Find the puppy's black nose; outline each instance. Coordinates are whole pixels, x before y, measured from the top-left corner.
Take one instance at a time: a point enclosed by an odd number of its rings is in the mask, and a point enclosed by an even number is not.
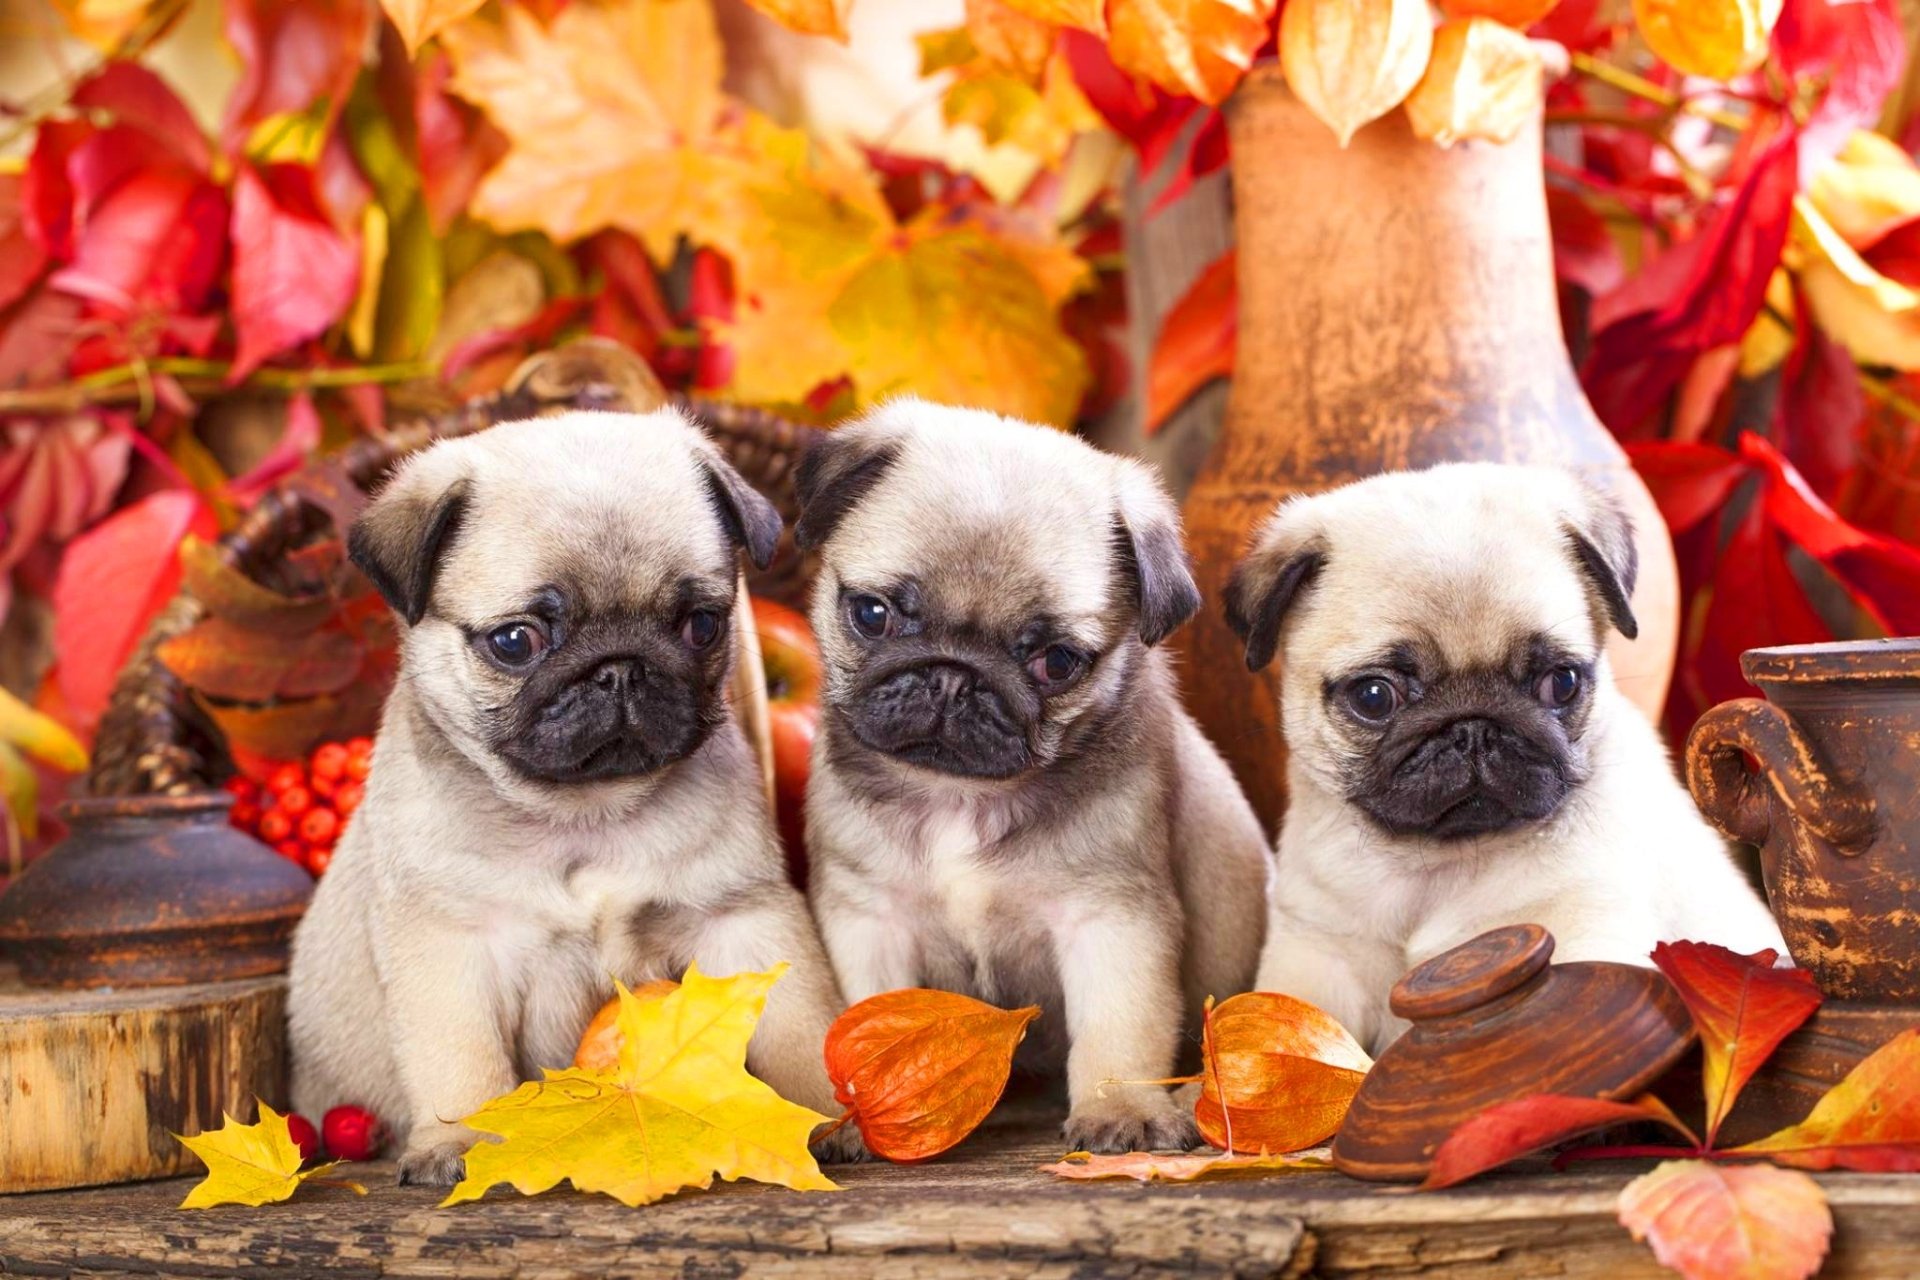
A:
[[[968,696],[973,690],[975,683],[975,674],[966,667],[943,663],[928,667],[926,675],[926,689],[934,706],[943,710]]]
[[[636,660],[626,657],[606,659],[593,669],[589,678],[595,686],[609,693],[619,695],[637,680],[639,664]]]
[[[1475,717],[1457,721],[1451,727],[1451,742],[1455,749],[1463,754],[1476,755],[1484,753],[1492,743],[1498,730],[1494,722],[1488,719]]]

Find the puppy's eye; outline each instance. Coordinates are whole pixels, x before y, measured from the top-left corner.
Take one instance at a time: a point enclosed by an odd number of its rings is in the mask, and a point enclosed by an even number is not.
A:
[[[891,630],[892,612],[886,601],[877,596],[864,594],[853,597],[849,603],[849,618],[853,629],[861,635],[870,639],[878,639],[883,637]]]
[[[1581,686],[1581,673],[1574,667],[1564,666],[1555,669],[1542,676],[1536,684],[1535,692],[1538,700],[1548,707],[1558,708],[1568,706],[1579,693]]]
[[[1055,644],[1035,654],[1028,660],[1027,670],[1034,682],[1044,688],[1058,689],[1073,681],[1081,672],[1085,661],[1080,654],[1063,645]]]
[[[1346,702],[1355,715],[1365,721],[1380,722],[1387,720],[1398,710],[1401,703],[1401,694],[1392,681],[1379,677],[1363,677],[1350,682],[1345,691]]]
[[[721,631],[721,619],[718,611],[702,608],[690,612],[683,622],[681,631],[683,642],[690,648],[697,651],[707,649],[715,640]]]
[[[525,665],[545,651],[549,642],[544,632],[534,624],[517,622],[498,627],[485,637],[486,646],[493,657],[504,665],[515,667]]]

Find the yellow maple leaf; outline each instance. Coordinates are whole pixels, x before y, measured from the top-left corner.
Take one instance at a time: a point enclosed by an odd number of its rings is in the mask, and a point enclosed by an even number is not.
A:
[[[965,0],[966,30],[975,49],[999,70],[1017,75],[1029,85],[1038,85],[1055,45],[1055,30],[1052,25],[1021,11],[1005,0]]]
[[[509,151],[480,184],[473,201],[474,214],[503,231],[540,230],[565,243],[612,226],[638,235],[658,261],[671,257],[677,238],[735,222],[745,189],[765,163],[752,149],[742,110],[722,94],[723,51],[708,0],[610,0],[570,4],[546,26],[518,7],[507,7],[500,22],[476,18],[451,26],[441,36],[454,64],[453,91],[482,108],[509,139]]]
[[[402,37],[410,54],[416,53],[421,46],[441,31],[476,12],[485,0],[381,0],[382,8]]]
[[[301,1153],[290,1135],[287,1117],[260,1102],[260,1120],[253,1124],[239,1124],[228,1114],[221,1129],[191,1137],[173,1135],[208,1166],[207,1177],[189,1191],[179,1208],[201,1209],[230,1204],[257,1206],[286,1200],[304,1182],[336,1167],[331,1163],[303,1170]],[[345,1185],[363,1196],[366,1190],[357,1184]]]
[[[805,1190],[837,1190],[808,1151],[809,1136],[829,1118],[784,1099],[744,1069],[747,1046],[772,985],[787,968],[783,964],[770,971],[716,979],[689,968],[678,989],[660,1000],[642,1001],[621,985],[619,1064],[613,1072],[554,1071],[488,1103],[464,1121],[469,1127],[500,1139],[479,1141],[466,1155],[467,1177],[452,1190],[443,1206],[479,1198],[502,1181],[531,1196],[567,1180],[580,1191],[607,1194],[632,1208],[688,1188],[708,1188],[716,1175],[730,1181],[744,1178]]]

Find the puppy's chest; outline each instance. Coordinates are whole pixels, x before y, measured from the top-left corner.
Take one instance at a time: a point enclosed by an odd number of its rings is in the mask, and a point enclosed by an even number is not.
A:
[[[985,998],[1008,995],[1010,988],[1028,988],[1037,980],[1029,971],[1046,968],[1048,921],[1054,910],[1052,889],[1030,869],[983,849],[975,824],[962,815],[928,822],[904,864],[903,876],[891,888],[901,927],[917,936],[922,967],[933,985],[973,991]]]

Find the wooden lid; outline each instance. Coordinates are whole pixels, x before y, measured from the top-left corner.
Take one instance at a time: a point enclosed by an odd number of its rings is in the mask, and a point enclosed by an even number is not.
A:
[[[1390,1007],[1394,1013],[1413,1022],[1459,1015],[1492,1002],[1534,979],[1547,968],[1555,946],[1552,936],[1538,924],[1521,924],[1493,930],[1421,964],[1403,976],[1390,993]]]

